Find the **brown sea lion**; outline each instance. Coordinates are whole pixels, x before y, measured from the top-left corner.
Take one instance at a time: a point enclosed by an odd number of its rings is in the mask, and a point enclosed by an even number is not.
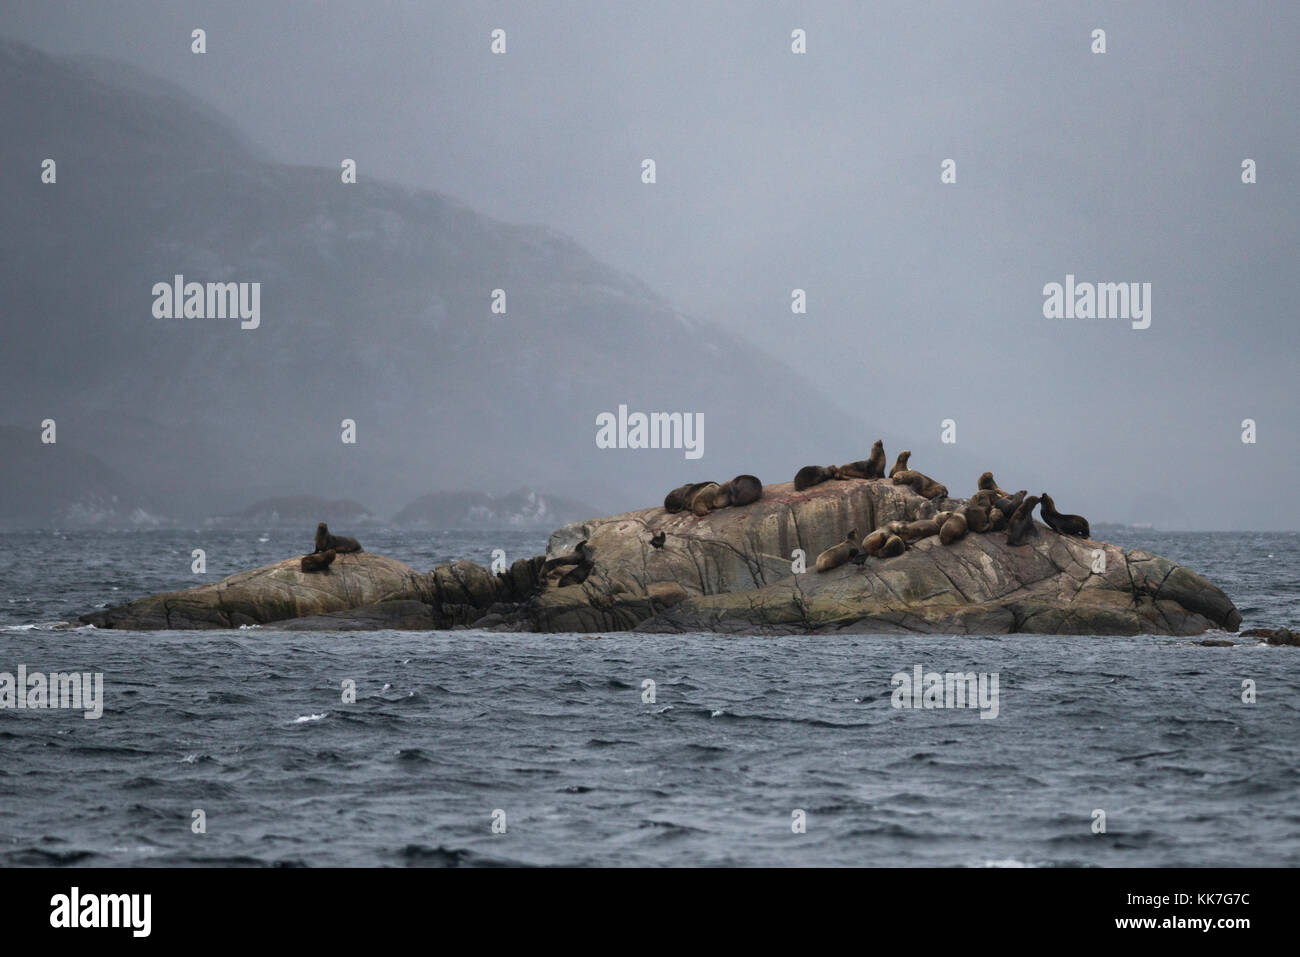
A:
[[[726,495],[719,484],[710,482],[704,484],[692,493],[689,500],[689,508],[697,516],[703,516],[713,510],[727,505]]]
[[[327,571],[328,567],[335,560],[336,552],[333,548],[321,552],[304,555],[300,561],[300,568],[302,572],[306,573]]]
[[[1053,499],[1044,491],[1040,497],[1040,513],[1045,523],[1051,528],[1061,534],[1086,538],[1090,538],[1090,529],[1089,524],[1083,516],[1072,514],[1062,514],[1057,511]]]
[[[966,518],[962,513],[956,512],[945,522],[940,531],[940,540],[943,545],[949,545],[965,536],[968,530],[968,523]]]
[[[933,499],[941,497],[948,497],[949,491],[945,486],[917,470],[906,469],[895,474],[892,479],[894,484],[910,486],[918,494],[928,499]]]
[[[839,467],[839,471],[842,477],[849,478],[876,479],[884,477],[885,456],[882,440],[878,439],[873,445],[868,459],[855,462]]]
[[[585,582],[589,576],[594,566],[592,563],[583,563],[574,567],[563,575],[558,582],[557,587],[566,587]]]
[[[594,549],[584,540],[577,544],[571,554],[575,554],[580,558],[577,563],[560,577],[557,587],[564,587],[585,582],[594,567]]]
[[[888,474],[890,478],[899,472],[907,470],[908,466],[907,464],[911,454],[911,450],[902,450],[899,454],[894,464],[891,468]]]
[[[998,498],[1007,497],[1011,494],[1006,492],[999,487],[995,481],[991,471],[987,471],[980,476],[978,483],[978,488],[983,491],[993,491]]]
[[[590,550],[587,545],[587,539],[578,542],[569,552],[547,560],[543,564],[540,574],[544,575],[556,568],[580,564],[589,556]]]
[[[315,552],[322,552],[332,548],[337,554],[354,553],[364,551],[357,539],[345,536],[337,536],[330,534],[326,523],[322,522],[318,524],[315,541]]]
[[[890,477],[893,485],[904,485],[911,486],[922,477],[921,473],[915,470],[909,469],[903,469],[894,472]]]
[[[899,535],[907,543],[940,534],[940,525],[933,519],[925,519],[907,523]]]
[[[970,497],[969,503],[973,506],[978,506],[987,510],[993,507],[997,499],[1004,496],[999,496],[995,490],[981,489]]]
[[[1005,529],[1007,522],[1007,517],[1000,509],[995,506],[989,510],[989,531],[1001,531]]]
[[[1009,522],[1011,518],[1023,500],[1027,492],[1022,489],[1013,496],[1000,498],[995,502],[995,506],[1001,510]]]
[[[931,500],[942,498],[947,498],[951,495],[946,485],[930,479],[928,484],[920,490],[920,494],[924,497]]]
[[[863,553],[870,556],[874,556],[881,550],[891,533],[883,529],[877,529],[864,538],[861,544]]]
[[[664,504],[665,510],[671,513],[683,511],[689,507],[692,495],[709,482],[700,482],[683,485],[673,490],[665,497]]]
[[[650,540],[651,546],[657,549],[663,548],[666,540],[666,534],[661,530],[657,530]]]
[[[1039,533],[1033,519],[1033,511],[1040,499],[1036,496],[1029,496],[1023,500],[1008,523],[1007,544],[1015,546],[1026,544],[1029,537],[1037,537]]]
[[[879,558],[888,558],[897,556],[903,554],[906,549],[906,544],[900,536],[896,535],[891,535],[877,554]]]
[[[815,562],[816,572],[823,572],[831,570],[843,564],[853,558],[859,551],[857,528],[853,528],[847,534],[845,540],[819,554]]]
[[[761,481],[755,476],[748,474],[742,474],[736,476],[726,484],[729,490],[730,506],[737,507],[748,505],[761,500],[763,488]]]
[[[988,532],[990,521],[987,509],[979,505],[971,504],[964,509],[963,513],[970,531],[979,533]]]
[[[938,524],[941,530],[943,525],[955,512],[951,510],[944,510],[936,513],[933,517],[934,521]]]
[[[835,466],[826,467],[818,466],[806,466],[799,470],[794,479],[794,486],[796,491],[802,491],[829,480],[840,478],[839,469]]]

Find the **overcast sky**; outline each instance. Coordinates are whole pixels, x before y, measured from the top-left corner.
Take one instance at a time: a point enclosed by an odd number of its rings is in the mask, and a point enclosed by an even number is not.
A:
[[[1059,508],[1173,527],[1300,527],[1297,400],[1300,174],[1300,3],[956,3],[472,2],[61,2],[5,0],[0,33],[52,52],[107,55],[163,76],[210,101],[279,161],[336,167],[344,156],[358,160],[359,175],[439,190],[500,219],[553,226],[661,292],[686,312],[715,320],[778,356],[865,421],[907,436],[927,472],[943,475],[941,420],[955,419],[958,444],[987,460],[1014,489],[1042,477],[1065,490]],[[1080,281],[1152,283],[1150,328],[1133,330],[1129,321],[1044,319],[1043,286],[1070,273]],[[194,27],[207,30],[207,55],[189,52]],[[793,288],[807,290],[808,314],[791,314]],[[506,30],[507,54],[490,53],[492,29]],[[1258,421],[1258,444],[1243,444],[1241,421]],[[655,159],[658,183],[640,182],[642,159]],[[791,53],[793,29],[807,31],[807,54]],[[1258,183],[1241,183],[1244,158],[1257,161]],[[940,183],[940,163],[955,160],[956,184]],[[1107,53],[1090,52],[1096,28],[1105,29]],[[790,405],[801,403],[801,381],[789,383]]]

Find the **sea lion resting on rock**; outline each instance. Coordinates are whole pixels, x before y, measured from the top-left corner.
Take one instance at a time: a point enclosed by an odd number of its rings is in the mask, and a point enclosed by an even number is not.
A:
[[[973,506],[980,506],[987,510],[993,508],[997,499],[1006,496],[1000,495],[994,490],[981,489],[969,498],[969,503]]]
[[[305,573],[326,571],[336,556],[336,550],[328,549],[322,552],[313,553],[302,556],[300,563],[300,570]]]
[[[815,562],[816,572],[823,572],[831,570],[845,563],[857,555],[859,550],[857,529],[853,528],[847,534],[845,540],[819,554]]]
[[[748,505],[761,500],[763,487],[761,481],[755,476],[748,474],[742,474],[736,476],[725,485],[728,489],[731,507],[736,507]]]
[[[898,473],[907,470],[908,466],[907,463],[911,454],[911,450],[903,450],[899,454],[895,463],[891,468],[888,474],[891,479]]]
[[[988,531],[990,522],[988,511],[980,505],[971,504],[964,509],[963,513],[970,531],[981,533]]]
[[[943,525],[940,531],[940,540],[943,545],[949,545],[965,536],[968,530],[968,522],[964,514],[956,511]]]
[[[894,484],[909,486],[920,495],[928,499],[948,496],[948,489],[925,474],[911,469],[906,469],[895,474],[892,479]]]
[[[1008,497],[1009,494],[1000,488],[995,481],[991,471],[987,471],[980,476],[978,483],[978,488],[982,491],[993,491],[997,497]]]
[[[1022,501],[1009,522],[1007,540],[1008,545],[1016,546],[1026,544],[1028,538],[1038,536],[1038,531],[1033,519],[1033,511],[1040,499],[1036,496],[1030,496]]]
[[[906,524],[899,534],[906,544],[939,534],[941,526],[933,519],[923,519]]]
[[[589,555],[591,550],[587,547],[587,539],[578,542],[569,552],[544,561],[540,574],[544,576],[556,568],[581,564]]]
[[[890,532],[882,528],[874,531],[864,538],[861,544],[862,550],[865,555],[874,556],[878,554],[890,536]]]
[[[806,466],[799,470],[794,479],[794,486],[796,491],[802,491],[832,479],[838,479],[842,477],[837,466],[824,467],[820,466]]]
[[[715,509],[727,506],[730,502],[727,491],[718,483],[705,483],[690,496],[689,507],[694,514],[701,517]]]
[[[1000,498],[995,503],[995,507],[1000,509],[1009,522],[1026,495],[1026,490],[1022,489],[1013,496]]]
[[[557,587],[564,587],[585,582],[594,566],[594,551],[584,538],[569,553],[544,562],[542,570],[543,577],[558,567],[571,566],[558,580]]]
[[[876,440],[868,459],[837,467],[841,477],[848,478],[875,479],[884,477],[885,456],[882,440]]]
[[[900,536],[895,534],[889,536],[878,553],[878,557],[883,558],[888,558],[897,556],[903,554],[906,549],[906,544]]]
[[[345,536],[337,536],[330,534],[326,523],[322,522],[318,524],[315,540],[315,549],[317,553],[332,549],[338,554],[354,553],[363,551],[357,539]]]
[[[664,509],[670,513],[681,512],[689,507],[691,498],[699,489],[711,483],[705,482],[691,483],[681,486],[668,493],[664,501]]]
[[[1005,514],[995,506],[988,511],[989,520],[988,531],[1001,531],[1005,529],[1007,524],[1007,519]]]
[[[1085,538],[1090,538],[1090,528],[1086,519],[1080,515],[1070,514],[1063,514],[1056,511],[1054,500],[1044,491],[1040,497],[1040,513],[1045,523],[1058,533]]]

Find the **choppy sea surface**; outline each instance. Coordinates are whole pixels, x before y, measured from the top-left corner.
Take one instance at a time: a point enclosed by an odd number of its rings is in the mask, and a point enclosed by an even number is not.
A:
[[[1295,866],[1300,855],[1300,649],[1266,647],[1245,638],[1227,649],[1160,637],[910,637],[859,635],[792,637],[501,634],[478,632],[287,633],[270,627],[224,632],[128,632],[50,629],[50,623],[153,592],[187,586],[300,553],[306,544],[285,531],[0,534],[0,672],[101,672],[104,715],[95,721],[69,710],[0,710],[0,865],[625,865]],[[1110,539],[1159,553],[1206,575],[1233,598],[1249,627],[1300,624],[1300,533],[1131,533]],[[423,569],[457,557],[488,563],[497,547],[511,560],[544,550],[542,533],[365,533],[365,546]],[[997,674],[998,717],[984,720],[977,709],[894,709],[892,675],[924,671]],[[191,573],[192,548],[207,552],[207,575]],[[356,701],[343,702],[344,683],[355,682]]]

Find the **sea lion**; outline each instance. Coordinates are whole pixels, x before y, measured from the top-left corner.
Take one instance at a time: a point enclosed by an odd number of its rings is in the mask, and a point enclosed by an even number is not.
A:
[[[683,511],[689,507],[691,496],[702,487],[711,483],[705,482],[683,484],[665,496],[664,505],[665,510],[671,513]]]
[[[874,556],[881,550],[891,533],[883,529],[877,529],[864,538],[861,544],[864,555]]]
[[[666,540],[666,534],[661,530],[657,530],[650,540],[651,546],[657,549],[663,548]]]
[[[988,532],[990,522],[988,510],[982,506],[971,504],[964,509],[963,513],[970,531],[979,533]]]
[[[322,552],[303,555],[300,561],[300,568],[302,572],[306,573],[327,571],[328,567],[335,559],[337,552],[333,549],[328,549]]]
[[[729,488],[730,506],[735,507],[749,505],[761,499],[763,487],[761,482],[756,476],[748,474],[742,474],[736,476],[725,485]]]
[[[1000,488],[995,481],[991,471],[987,471],[980,476],[978,483],[978,488],[982,491],[993,491],[997,497],[1008,497],[1009,494]]]
[[[1089,524],[1083,516],[1072,514],[1062,514],[1057,511],[1053,499],[1044,491],[1040,497],[1040,513],[1045,523],[1058,533],[1085,538],[1090,538],[1090,529]]]
[[[806,466],[799,470],[794,479],[795,491],[802,491],[832,479],[837,479],[841,477],[838,467]]]
[[[723,507],[728,503],[719,483],[704,483],[691,494],[688,504],[689,509],[697,516],[703,516],[716,508]]]
[[[982,507],[987,510],[993,507],[997,499],[1004,496],[999,496],[996,490],[982,489],[972,495],[969,501],[970,505]]]
[[[886,459],[882,440],[878,439],[872,444],[872,449],[867,461],[869,468],[869,478],[876,479],[885,477],[885,471]]]
[[[895,474],[892,479],[894,484],[910,486],[918,494],[930,500],[940,497],[948,497],[948,488],[921,472],[910,469],[905,469]]]
[[[566,564],[572,564],[566,560],[572,555],[578,555],[578,561],[572,568],[559,578],[557,587],[564,587],[585,582],[594,567],[594,549],[587,544],[587,540],[581,540],[569,555],[565,556]]]
[[[585,539],[578,542],[571,551],[547,560],[543,564],[540,574],[545,575],[557,567],[561,567],[580,564],[588,555],[587,540]]]
[[[907,543],[940,534],[940,525],[933,519],[923,519],[906,524],[900,534],[901,538]]]
[[[950,493],[947,486],[927,477],[927,484],[919,490],[920,494],[927,499],[932,500],[939,498],[948,498]]]
[[[315,552],[322,552],[332,548],[337,554],[354,553],[363,551],[357,539],[345,536],[337,536],[330,534],[326,523],[322,522],[318,524],[315,541]]]
[[[936,513],[933,517],[934,521],[939,525],[941,530],[943,525],[955,512],[951,510],[944,510]]]
[[[908,460],[912,454],[910,450],[902,450],[899,454],[894,465],[891,468],[888,474],[890,478],[899,472],[904,471],[908,469]]]
[[[1020,490],[1013,496],[1000,498],[995,502],[995,506],[1001,510],[1009,522],[1026,495],[1026,490]]]
[[[1033,519],[1033,511],[1040,499],[1036,496],[1030,496],[1023,500],[1008,523],[1007,544],[1015,546],[1026,544],[1028,538],[1038,536],[1038,531]]]
[[[581,563],[568,571],[558,581],[557,587],[566,587],[585,582],[589,576],[594,566],[592,563]]]
[[[844,541],[822,552],[817,556],[815,564],[817,573],[831,570],[843,564],[853,558],[859,552],[857,528],[849,530]]]
[[[894,472],[890,477],[893,485],[904,485],[911,486],[922,474],[912,469],[903,469]]]
[[[955,512],[943,525],[940,531],[940,540],[943,545],[949,545],[965,536],[968,530],[968,522],[965,516],[960,512]]]
[[[891,535],[877,554],[879,558],[888,558],[903,554],[906,549],[906,545],[901,537],[897,535]]]
[[[1007,522],[1006,515],[998,508],[995,506],[989,510],[989,531],[1001,531],[1005,529]]]
[[[884,477],[885,455],[882,440],[875,440],[868,460],[861,460],[838,467],[840,476],[846,478],[877,479]]]

